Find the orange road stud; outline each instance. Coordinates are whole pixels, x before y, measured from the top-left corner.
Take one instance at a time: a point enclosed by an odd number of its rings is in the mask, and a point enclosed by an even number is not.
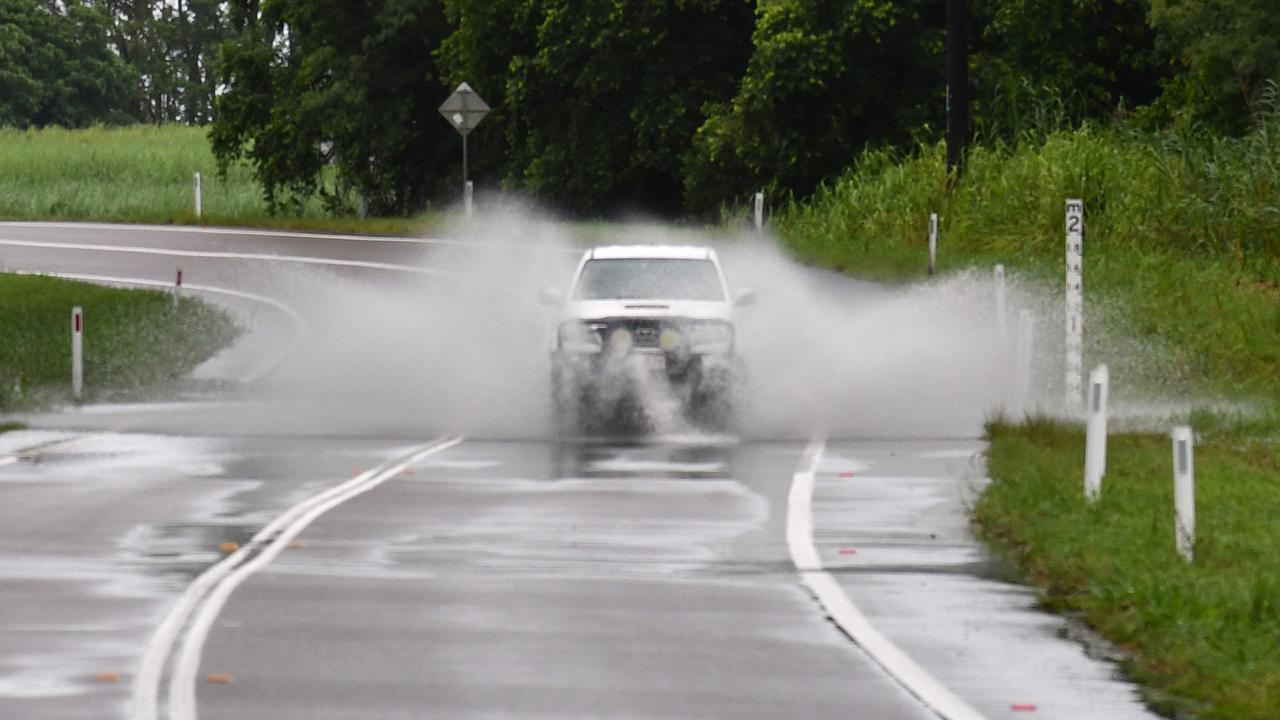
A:
[[[1021,712],[1034,712],[1036,709],[1036,705],[1032,703],[1015,703],[1010,706],[1010,711]]]
[[[406,467],[402,473],[403,475],[412,476],[414,475],[414,468],[410,467]]]
[[[232,552],[236,550],[240,547],[239,543],[233,542],[224,542],[219,545],[219,549],[223,552]]]
[[[102,672],[95,675],[95,681],[102,683],[117,683],[120,679],[119,674],[114,672]]]
[[[207,676],[207,682],[214,684],[232,684],[232,678],[230,674],[224,673],[213,673],[208,675]]]
[[[293,541],[288,543],[286,547],[289,549],[301,549],[305,547],[304,543],[300,541]]]

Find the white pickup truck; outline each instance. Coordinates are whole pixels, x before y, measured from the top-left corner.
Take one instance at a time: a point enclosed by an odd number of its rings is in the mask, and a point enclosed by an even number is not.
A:
[[[727,420],[734,387],[741,369],[735,346],[734,308],[754,303],[755,293],[745,289],[731,296],[714,250],[702,247],[645,245],[596,247],[583,253],[567,297],[554,287],[542,291],[543,303],[560,306],[560,317],[552,348],[552,393],[562,423],[581,429],[621,425],[632,427],[646,423],[646,400],[656,392],[679,402],[691,422],[719,429]]]

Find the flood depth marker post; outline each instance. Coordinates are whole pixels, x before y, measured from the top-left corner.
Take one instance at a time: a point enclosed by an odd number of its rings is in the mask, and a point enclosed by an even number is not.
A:
[[[1088,416],[1086,434],[1085,487],[1085,497],[1090,502],[1096,502],[1100,496],[1103,476],[1105,475],[1107,441],[1109,374],[1107,366],[1102,363],[1091,372],[1090,381]]]
[[[1067,199],[1066,204],[1066,290],[1065,393],[1066,409],[1071,410],[1079,407],[1082,393],[1083,335],[1083,255],[1084,229],[1083,202],[1078,199]]]
[[[1177,552],[1189,563],[1193,560],[1195,537],[1195,518],[1193,436],[1190,426],[1175,426],[1172,431],[1172,442],[1175,488],[1175,523]]]
[[[72,310],[71,325],[72,335],[71,339],[72,353],[72,388],[73,398],[78,401],[82,398],[83,382],[83,310],[81,306],[74,306]]]
[[[937,243],[938,237],[938,217],[937,213],[931,213],[929,220],[928,247],[928,275],[933,276],[936,269]]]

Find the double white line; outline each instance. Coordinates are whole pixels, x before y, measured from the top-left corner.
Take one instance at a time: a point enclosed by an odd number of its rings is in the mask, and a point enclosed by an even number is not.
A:
[[[458,445],[462,437],[439,439],[418,447],[352,479],[311,497],[285,511],[251,538],[248,542],[198,576],[186,589],[168,613],[149,643],[134,684],[132,716],[135,720],[156,720],[160,701],[160,684],[167,662],[173,658],[173,667],[168,686],[168,720],[197,720],[195,689],[204,642],[213,623],[232,592],[251,575],[272,561],[286,545],[314,520],[332,508],[372,489],[424,458]]]

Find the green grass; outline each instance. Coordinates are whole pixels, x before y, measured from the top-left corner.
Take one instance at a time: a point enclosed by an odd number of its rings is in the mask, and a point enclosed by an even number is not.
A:
[[[0,434],[11,431],[22,430],[28,428],[25,424],[18,422],[0,422]]]
[[[85,399],[104,397],[116,392],[141,389],[177,380],[230,342],[238,331],[226,313],[191,297],[183,298],[176,309],[169,295],[160,291],[121,289],[48,277],[0,274],[0,408],[13,409],[69,400],[71,364],[70,316],[73,305],[84,307]]]
[[[100,127],[72,130],[57,128],[22,130],[0,128],[0,220],[81,220],[245,226],[382,234],[421,234],[439,220],[433,213],[407,218],[381,218],[333,217],[326,213],[318,199],[312,198],[295,211],[270,215],[250,169],[242,164],[231,167],[225,178],[220,178],[204,129],[179,125],[122,127]],[[203,216],[194,215],[193,175],[197,171],[203,175]]]
[[[1074,612],[1129,652],[1128,672],[1148,688],[1148,700],[1160,711],[1212,718],[1280,718],[1280,522],[1280,467],[1273,444],[1239,442],[1229,435],[1203,438],[1196,449],[1197,537],[1194,562],[1188,565],[1174,550],[1173,496],[1170,440],[1161,436],[1127,435],[1112,438],[1103,493],[1096,506],[1084,502],[1082,487],[1083,434],[1079,428],[1037,419],[1018,426],[997,422],[989,425],[990,465],[995,480],[979,501],[974,515],[985,536],[1003,548],[1041,591],[1046,605],[1054,610]]]
[[[791,203],[773,219],[786,247],[806,262],[872,278],[906,281],[925,277],[928,213],[940,213],[939,265],[942,272],[1003,263],[1024,281],[1058,298],[1062,286],[1064,199],[1077,196],[1085,201],[1086,358],[1089,364],[1106,361],[1125,392],[1177,399],[1216,397],[1240,401],[1250,412],[1196,410],[1187,418],[1201,438],[1196,458],[1199,530],[1196,562],[1188,567],[1174,552],[1171,450],[1163,434],[1113,435],[1102,500],[1093,508],[1083,503],[1083,428],[1041,419],[989,424],[991,485],[975,508],[974,521],[996,552],[1007,554],[1052,609],[1076,614],[1128,652],[1127,670],[1143,684],[1153,707],[1180,717],[1259,719],[1280,717],[1280,483],[1280,114],[1272,113],[1249,137],[1234,139],[1147,134],[1126,129],[1089,127],[1030,135],[1013,144],[973,148],[965,173],[949,191],[942,146],[923,146],[908,154],[870,151],[851,170],[806,201]],[[1125,366],[1123,355],[1137,348],[1144,357],[1136,369]]]

